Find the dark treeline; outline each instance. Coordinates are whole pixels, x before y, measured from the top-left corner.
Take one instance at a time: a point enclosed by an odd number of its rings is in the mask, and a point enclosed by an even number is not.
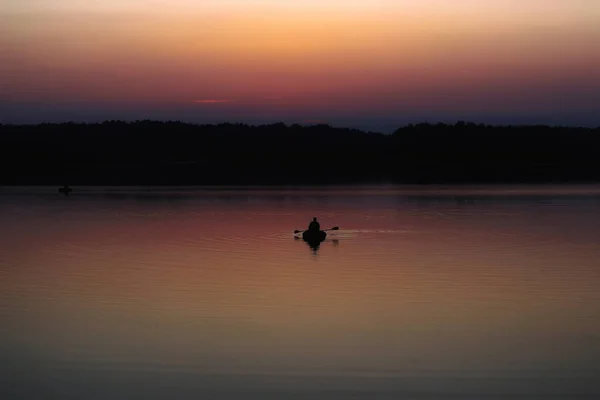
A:
[[[452,183],[583,182],[600,181],[600,128],[595,129],[537,126],[493,126],[459,123],[454,125],[438,124],[420,124],[403,127],[391,135],[330,127],[326,125],[304,126],[279,124],[254,126],[240,124],[196,125],[177,122],[138,121],[134,122],[109,121],[98,124],[80,124],[0,125],[0,184],[102,185],[227,184],[300,184],[372,182],[382,181],[402,183]]]

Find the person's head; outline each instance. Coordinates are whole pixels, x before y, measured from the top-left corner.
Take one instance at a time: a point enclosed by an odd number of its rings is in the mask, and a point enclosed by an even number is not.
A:
[[[313,221],[316,222],[317,222],[317,217],[313,217]]]

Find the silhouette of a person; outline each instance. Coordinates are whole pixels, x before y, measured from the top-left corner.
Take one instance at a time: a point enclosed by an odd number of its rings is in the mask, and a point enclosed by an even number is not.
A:
[[[317,219],[315,216],[312,221],[310,223],[308,227],[308,230],[311,231],[320,231],[320,225],[318,221],[317,223]]]

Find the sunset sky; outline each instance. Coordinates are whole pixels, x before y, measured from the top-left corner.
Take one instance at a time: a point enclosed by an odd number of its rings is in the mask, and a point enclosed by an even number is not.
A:
[[[236,122],[256,123],[321,121],[335,125],[390,132],[407,123],[465,120],[488,123],[535,123],[600,126],[600,3],[592,0],[428,0],[114,0],[92,1],[68,0],[2,0],[0,16],[0,123],[18,123],[152,119],[174,119],[203,123]]]

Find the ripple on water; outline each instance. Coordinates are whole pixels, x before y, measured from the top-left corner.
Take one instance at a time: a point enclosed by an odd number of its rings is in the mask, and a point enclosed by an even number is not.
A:
[[[330,196],[326,205],[298,196],[298,203],[229,199],[206,202],[142,202],[97,196],[81,202],[77,196],[50,201],[21,199],[0,208],[0,268],[0,357],[9,354],[25,362],[30,356],[32,368],[45,374],[29,374],[32,384],[45,388],[47,373],[55,373],[68,392],[75,376],[54,367],[63,359],[80,363],[83,371],[95,362],[106,361],[122,382],[128,381],[117,368],[124,361],[137,362],[141,368],[178,361],[227,370],[255,371],[262,364],[273,381],[288,365],[313,371],[322,366],[343,375],[356,368],[372,373],[382,366],[396,372],[408,367],[406,359],[419,360],[419,368],[436,376],[435,368],[442,368],[454,377],[468,370],[478,371],[501,368],[519,375],[526,367],[559,366],[561,371],[595,371],[600,357],[598,338],[599,282],[599,203],[585,206],[578,203],[533,209],[526,200],[467,203],[413,203]],[[294,240],[293,230],[303,214],[316,214],[343,227],[329,232],[316,257],[303,241]],[[101,390],[97,374],[90,377],[89,390]],[[538,384],[538,392],[543,392],[556,380]],[[166,382],[159,373],[151,382]],[[178,381],[163,384],[171,391]],[[45,358],[47,370],[37,364]],[[176,392],[160,398],[180,397]]]

